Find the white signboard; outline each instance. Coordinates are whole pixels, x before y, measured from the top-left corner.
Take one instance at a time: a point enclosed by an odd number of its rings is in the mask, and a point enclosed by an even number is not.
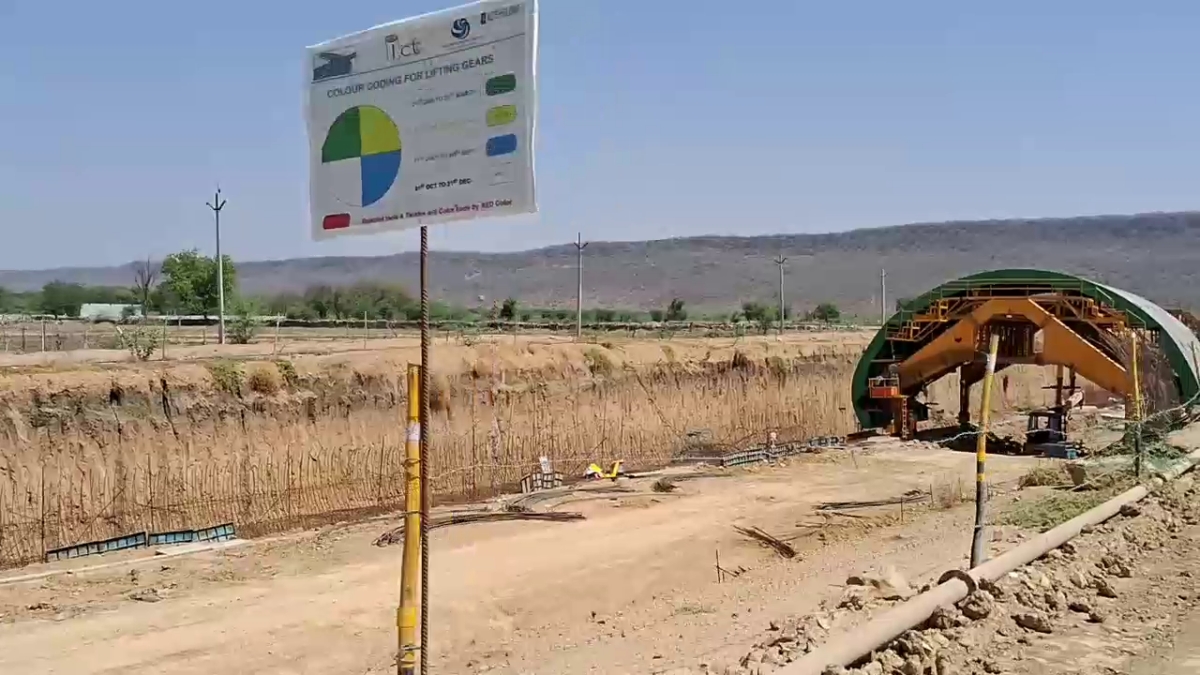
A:
[[[340,235],[386,231],[456,220],[536,212],[534,169],[537,27],[536,0],[487,0],[474,4],[387,24],[309,48],[306,66],[307,88],[306,109],[310,150],[310,209],[314,238],[321,239]]]

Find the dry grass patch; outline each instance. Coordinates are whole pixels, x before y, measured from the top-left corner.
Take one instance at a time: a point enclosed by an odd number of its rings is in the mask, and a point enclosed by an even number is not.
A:
[[[1059,486],[1071,484],[1071,479],[1064,464],[1057,462],[1040,462],[1019,479],[1020,488],[1044,486]]]
[[[966,501],[973,500],[973,495],[967,492],[966,481],[960,476],[949,474],[941,474],[930,484],[931,502],[934,508],[940,510],[952,509]]]
[[[267,396],[274,395],[281,389],[284,379],[275,363],[269,364],[258,364],[252,368],[247,379],[247,386],[253,392]]]
[[[584,357],[590,372],[594,375],[609,377],[615,372],[616,368],[614,364],[607,354],[600,349],[592,348],[584,351]]]
[[[240,364],[235,361],[213,361],[206,365],[213,380],[214,388],[234,396],[240,396],[244,379],[244,374]]]

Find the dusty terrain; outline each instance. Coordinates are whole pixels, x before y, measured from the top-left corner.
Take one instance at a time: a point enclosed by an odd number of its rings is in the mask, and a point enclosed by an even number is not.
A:
[[[780,465],[731,470],[729,476],[687,480],[669,495],[647,491],[652,478],[629,481],[636,494],[600,495],[555,506],[587,514],[588,520],[574,523],[507,523],[464,525],[435,531],[432,536],[432,662],[440,673],[648,673],[738,658],[775,618],[817,609],[822,602],[839,596],[847,570],[892,565],[916,581],[960,565],[969,547],[971,507],[958,499],[971,483],[973,456],[923,445],[886,442],[786,459]],[[391,668],[399,549],[374,547],[371,540],[397,523],[394,518],[271,539],[222,552],[142,562],[0,586],[0,673],[385,673]],[[927,496],[909,503],[834,515],[813,510],[819,502],[886,498],[933,486],[936,509]],[[800,554],[790,561],[734,532],[733,524],[755,525],[792,541]],[[1008,488],[1033,460],[997,456],[991,474]],[[714,561],[718,552],[724,569],[748,568],[742,576],[717,583]],[[42,565],[19,570],[23,574],[54,567]],[[74,560],[76,568],[101,560]]]
[[[16,368],[0,375],[0,568],[38,560],[51,549],[137,532],[207,527],[231,522],[250,537],[395,509],[401,502],[407,365],[420,360],[416,340],[401,338],[362,351],[358,343],[327,343],[316,353],[273,356],[260,345],[226,347],[191,347],[174,361],[142,363],[83,363]],[[620,339],[592,344],[509,336],[437,345],[433,357],[430,476],[434,498],[440,502],[480,499],[512,488],[546,455],[560,471],[577,476],[590,463],[623,459],[631,470],[657,467],[682,454],[710,454],[764,442],[773,431],[783,442],[855,431],[849,382],[866,333],[806,333],[777,338],[705,339]],[[1045,401],[1045,372],[1005,373],[1013,382],[995,402],[999,411]],[[931,397],[952,411],[958,406],[952,377],[932,388]]]

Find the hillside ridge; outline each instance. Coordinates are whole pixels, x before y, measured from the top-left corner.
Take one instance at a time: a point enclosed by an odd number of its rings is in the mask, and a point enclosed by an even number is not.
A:
[[[710,235],[642,241],[594,241],[587,247],[585,262],[585,303],[591,306],[656,307],[678,296],[694,307],[727,308],[748,300],[771,300],[778,295],[778,269],[771,259],[782,253],[787,258],[785,293],[791,306],[802,308],[832,300],[850,312],[877,315],[881,268],[887,270],[889,298],[913,296],[943,281],[977,271],[1008,267],[1048,268],[1078,274],[1141,294],[1167,306],[1200,306],[1200,211],[1127,215],[921,223],[827,233],[748,236]],[[495,253],[440,251],[431,252],[431,296],[449,302],[469,305],[516,296],[525,305],[573,306],[575,289],[575,247],[571,243],[518,252]],[[417,253],[409,252],[384,256],[344,256],[237,262],[241,288],[248,293],[298,291],[315,284],[343,285],[365,280],[399,282],[415,289],[417,282]],[[130,285],[134,266],[130,265],[0,272],[0,288],[31,291],[53,280],[99,285]]]

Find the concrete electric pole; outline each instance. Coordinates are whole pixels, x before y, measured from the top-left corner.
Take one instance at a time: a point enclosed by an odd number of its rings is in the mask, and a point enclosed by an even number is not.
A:
[[[577,249],[577,287],[576,318],[576,338],[577,342],[581,341],[582,323],[582,305],[583,283],[583,252],[588,244],[587,242],[582,242],[581,233],[577,233],[577,241],[575,245]]]
[[[886,269],[881,269],[881,284],[880,307],[880,318],[881,326],[886,325],[888,313],[887,306],[887,302]]]
[[[784,333],[785,311],[784,278],[784,266],[788,259],[781,254],[774,259],[779,268],[779,334],[781,338]]]
[[[215,240],[218,288],[218,344],[225,345],[225,313],[223,271],[223,261],[220,243],[220,213],[227,202],[221,198],[220,188],[218,186],[212,202],[205,204],[214,212],[215,222]]]

